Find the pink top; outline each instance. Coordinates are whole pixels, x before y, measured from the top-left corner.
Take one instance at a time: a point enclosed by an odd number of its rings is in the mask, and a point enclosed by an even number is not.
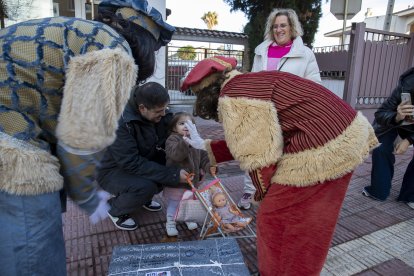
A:
[[[267,70],[276,70],[279,63],[282,57],[286,55],[290,50],[293,43],[291,40],[290,42],[282,46],[277,45],[276,43],[272,43],[269,47],[268,51],[268,55]]]

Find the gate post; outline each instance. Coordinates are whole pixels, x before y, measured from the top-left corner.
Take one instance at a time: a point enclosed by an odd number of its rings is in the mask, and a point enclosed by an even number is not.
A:
[[[414,67],[414,32],[410,34],[410,39],[408,43],[407,42],[408,49],[407,64],[406,68],[408,69]]]
[[[364,38],[365,30],[365,23],[352,23],[350,42],[348,54],[348,58],[346,74],[343,99],[354,108],[355,108],[359,90],[360,86],[364,56],[365,44]]]

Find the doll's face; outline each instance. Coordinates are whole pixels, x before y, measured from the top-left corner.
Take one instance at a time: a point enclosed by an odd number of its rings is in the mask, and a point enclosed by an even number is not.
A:
[[[217,207],[222,207],[226,205],[227,201],[226,196],[225,198],[224,194],[219,194],[214,197],[214,205]]]
[[[174,128],[174,131],[179,134],[183,136],[189,136],[188,130],[186,126],[185,127],[185,122],[188,120],[192,121],[190,120],[192,119],[188,116],[181,116],[179,120],[177,122]]]

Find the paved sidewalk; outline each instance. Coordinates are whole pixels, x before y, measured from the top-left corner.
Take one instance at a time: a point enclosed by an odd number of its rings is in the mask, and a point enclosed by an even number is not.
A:
[[[346,195],[327,260],[322,275],[414,275],[414,211],[405,204],[395,201],[401,184],[404,171],[413,153],[413,147],[406,154],[397,157],[392,191],[388,201],[380,202],[365,197],[361,195],[362,188],[369,184],[370,178],[371,162],[370,157],[356,169]],[[64,214],[64,230],[67,253],[67,267],[68,275],[107,275],[108,268],[113,247],[119,245],[124,245],[173,241],[166,236],[164,227],[165,221],[165,211],[154,213],[139,209],[133,216],[139,223],[140,227],[134,231],[123,231],[116,229],[109,219],[94,225],[90,224],[86,215],[69,202],[68,207],[68,212]],[[242,195],[243,178],[237,162],[233,161],[219,166],[219,176],[235,201]],[[237,239],[249,270],[253,276],[257,273],[257,265],[255,239],[251,238]],[[220,139],[224,137],[220,124],[214,122],[197,119],[197,123],[201,134],[204,138],[211,138]],[[198,240],[199,229],[192,231],[187,230],[184,224],[178,224],[179,241]],[[255,216],[258,206],[254,206],[251,210],[245,211],[247,215]],[[161,197],[157,195],[156,199],[165,204]],[[255,229],[255,221],[251,226]]]

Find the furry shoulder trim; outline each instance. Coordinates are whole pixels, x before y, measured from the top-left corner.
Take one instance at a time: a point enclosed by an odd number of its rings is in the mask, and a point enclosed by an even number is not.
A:
[[[226,142],[234,158],[240,162],[240,167],[244,170],[249,171],[275,164],[283,154],[283,137],[275,106],[271,102],[260,100],[240,97],[240,98],[223,97],[219,99],[219,115],[223,125]]]
[[[278,164],[278,168],[275,174],[272,178],[273,183],[302,187],[315,185],[322,182],[335,179],[353,171],[358,165],[362,163],[372,149],[378,146],[378,141],[371,125],[365,117],[359,111],[354,120],[339,136],[320,147],[293,154],[284,154]]]
[[[66,72],[66,79],[61,109],[59,116],[58,125],[56,131],[57,137],[67,145],[74,148],[89,150],[93,149],[98,150],[110,145],[115,140],[115,133],[118,126],[118,120],[126,104],[133,86],[136,82],[137,72],[138,68],[135,64],[134,59],[121,49],[104,49],[91,52],[72,58]]]
[[[63,188],[63,179],[59,172],[59,163],[56,157],[43,150],[37,148],[23,141],[21,141],[1,132],[0,133],[0,190],[11,194],[20,195],[36,195],[58,191]]]

